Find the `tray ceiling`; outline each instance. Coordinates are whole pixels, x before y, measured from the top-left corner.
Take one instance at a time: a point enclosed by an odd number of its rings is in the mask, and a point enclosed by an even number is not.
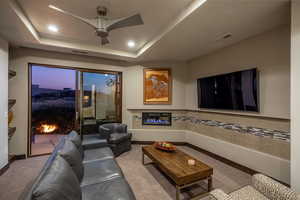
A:
[[[290,13],[289,0],[166,0],[101,0],[91,0],[87,1],[77,0],[41,0],[1,0],[0,7],[0,33],[12,43],[29,47],[63,52],[82,51],[94,56],[140,61],[169,60],[189,60],[193,58],[232,44],[244,39],[271,29],[281,25],[290,23]],[[48,8],[50,4],[71,12],[80,16],[92,18],[96,16],[96,7],[103,4],[109,8],[108,16],[114,18],[123,17],[140,12],[145,22],[144,25],[115,30],[110,33],[109,39],[112,43],[101,47],[100,40],[95,34],[93,29],[82,22]],[[52,33],[46,28],[50,24],[56,24],[59,28],[59,33]],[[136,44],[135,48],[130,48],[126,45],[129,40],[134,40]],[[229,33],[233,36],[227,40],[220,39],[223,35]]]
[[[192,0],[137,0],[119,0],[107,1],[91,0],[87,1],[77,0],[72,0],[71,4],[69,0],[44,0],[40,1],[34,0],[18,0],[19,3],[37,31],[40,33],[41,37],[55,39],[68,42],[74,42],[83,44],[96,46],[100,48],[106,48],[115,50],[135,52],[158,34],[160,30],[164,27],[186,7],[190,4]],[[108,17],[113,18],[117,18],[131,15],[137,13],[141,13],[143,19],[145,24],[144,25],[124,28],[112,31],[109,36],[110,44],[103,46],[100,43],[100,38],[95,35],[94,29],[85,24],[80,21],[68,16],[62,14],[49,8],[48,5],[54,5],[60,8],[68,11],[80,16],[90,18],[95,18],[97,15],[96,10],[97,6],[105,4],[109,10]],[[47,28],[48,24],[56,24],[59,28],[59,33],[51,33]],[[135,48],[130,49],[127,45],[128,40],[134,40],[137,44]]]

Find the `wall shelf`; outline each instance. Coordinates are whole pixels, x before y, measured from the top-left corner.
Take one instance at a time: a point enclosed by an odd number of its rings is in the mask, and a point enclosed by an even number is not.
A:
[[[16,127],[8,127],[8,136],[8,140],[10,140],[15,133],[16,131]],[[8,99],[8,111],[11,112],[13,111],[11,111],[12,107],[16,104],[16,99]],[[12,70],[9,69],[8,74],[8,79],[11,79],[16,76],[16,72]],[[9,125],[11,121],[10,119],[9,122],[8,126],[10,126]],[[13,113],[10,113],[12,116],[13,118]]]

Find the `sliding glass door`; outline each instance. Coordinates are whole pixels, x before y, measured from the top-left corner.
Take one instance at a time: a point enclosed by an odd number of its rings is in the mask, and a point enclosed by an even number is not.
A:
[[[116,72],[92,72],[81,72],[82,91],[81,93],[82,99],[81,120],[82,134],[91,134],[97,132],[99,125],[106,123],[117,122],[121,122],[121,74]]]
[[[76,130],[81,134],[91,134],[98,131],[98,126],[105,123],[116,122],[121,122],[121,113],[122,105],[121,92],[122,72],[100,71],[70,68],[55,66],[51,66],[36,64],[29,64],[29,85],[30,91],[29,102],[29,114],[28,153],[30,156],[47,154],[52,152],[54,147],[58,142],[61,137],[67,134],[72,130]]]

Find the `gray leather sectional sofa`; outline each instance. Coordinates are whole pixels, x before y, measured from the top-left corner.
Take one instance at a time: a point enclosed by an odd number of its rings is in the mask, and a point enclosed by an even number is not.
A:
[[[91,141],[91,138],[87,141],[82,142],[76,131],[72,131],[69,135],[61,139],[58,145],[57,145],[38,176],[24,191],[19,199],[22,200],[101,200],[134,200],[136,199],[120,168],[114,158],[114,156],[110,148],[103,146],[103,141],[99,141],[99,145],[97,145],[97,139]]]

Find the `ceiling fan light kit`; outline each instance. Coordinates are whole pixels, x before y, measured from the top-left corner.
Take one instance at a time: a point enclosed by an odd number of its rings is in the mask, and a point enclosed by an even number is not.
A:
[[[140,14],[136,14],[126,17],[115,19],[108,19],[107,16],[108,8],[103,6],[98,6],[97,8],[97,12],[98,16],[96,18],[92,19],[84,18],[71,13],[71,12],[66,11],[52,5],[49,5],[49,8],[53,9],[66,15],[68,15],[85,23],[91,26],[95,29],[96,35],[100,37],[101,39],[101,44],[104,45],[109,43],[108,36],[109,36],[109,32],[116,29],[128,27],[132,26],[143,25],[144,23],[142,18]]]

